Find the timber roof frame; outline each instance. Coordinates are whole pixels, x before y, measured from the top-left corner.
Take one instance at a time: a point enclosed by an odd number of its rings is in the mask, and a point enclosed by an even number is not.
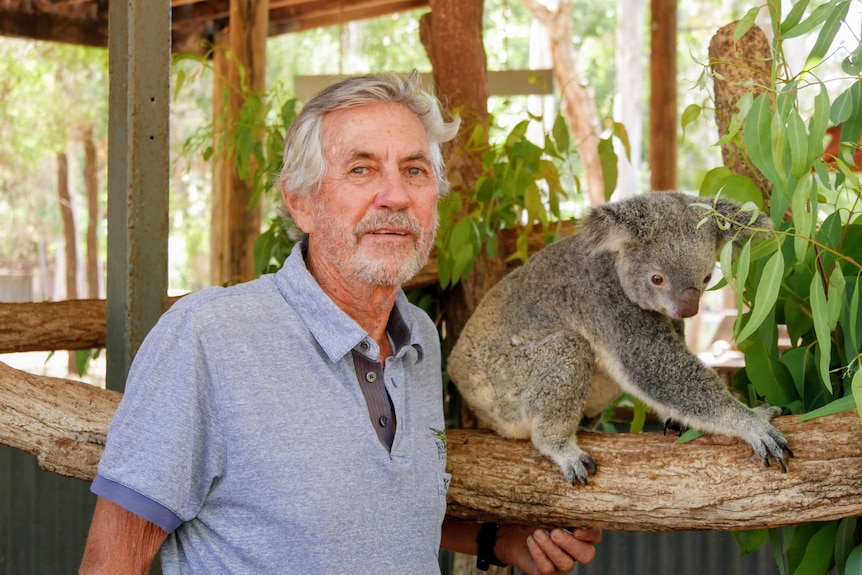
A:
[[[108,20],[109,0],[0,0],[0,35],[104,48],[108,47]],[[268,35],[272,36],[346,23],[352,21],[429,7],[429,0],[270,0],[269,26]],[[200,51],[206,42],[212,42],[214,34],[227,26],[231,0],[171,0],[172,34],[172,51]]]

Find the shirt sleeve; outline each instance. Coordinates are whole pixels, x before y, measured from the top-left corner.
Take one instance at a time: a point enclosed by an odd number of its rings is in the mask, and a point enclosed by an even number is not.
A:
[[[93,492],[108,499],[171,532],[198,513],[213,483],[222,473],[224,458],[224,442],[218,426],[216,389],[217,376],[206,353],[206,325],[197,320],[194,307],[180,301],[164,315],[146,338],[134,360],[127,381],[125,394],[111,424],[96,478],[91,487]]]

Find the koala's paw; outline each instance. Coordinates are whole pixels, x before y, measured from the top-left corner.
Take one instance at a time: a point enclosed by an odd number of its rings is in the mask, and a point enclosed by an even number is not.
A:
[[[770,467],[770,460],[773,459],[779,464],[783,472],[787,471],[786,460],[793,457],[793,453],[789,447],[785,436],[777,429],[770,425],[764,433],[758,438],[750,442],[755,453],[763,462],[766,467]]]
[[[588,476],[596,474],[597,470],[597,465],[591,456],[583,450],[578,449],[576,454],[572,457],[563,459],[561,466],[567,481],[574,485],[576,481],[582,485],[588,485]]]

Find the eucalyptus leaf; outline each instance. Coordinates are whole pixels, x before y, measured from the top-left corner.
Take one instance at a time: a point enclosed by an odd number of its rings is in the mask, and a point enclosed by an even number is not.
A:
[[[831,4],[825,3],[816,7],[809,16],[796,25],[787,28],[786,31],[783,26],[781,30],[783,40],[786,40],[807,34],[823,23],[831,13]]]
[[[743,35],[750,30],[758,15],[761,7],[758,5],[748,10],[748,11],[738,22],[734,30],[733,39],[735,45]]]
[[[810,296],[811,310],[820,353],[819,366],[819,374],[824,385],[831,394],[831,382],[829,374],[829,368],[831,352],[831,329],[829,325],[829,314],[823,282],[819,272],[815,272],[810,287]]]
[[[808,135],[803,121],[801,117],[795,109],[791,109],[787,118],[786,135],[791,154],[791,173],[797,178],[801,178],[809,171],[811,166],[809,158],[808,147]]]
[[[771,130],[772,114],[770,102],[767,95],[762,94],[753,101],[750,111],[745,121],[743,134],[745,146],[749,158],[758,170],[768,179],[773,182],[777,181],[777,177],[773,159]]]
[[[782,251],[778,250],[767,260],[755,294],[750,318],[736,338],[737,344],[745,340],[757,330],[775,306],[784,273],[784,260]]]
[[[807,7],[809,3],[809,0],[798,0],[793,6],[786,18],[781,22],[780,29],[782,37],[787,37],[787,33],[800,23]]]
[[[831,9],[805,62],[804,68],[808,70],[820,63],[830,48],[847,15],[851,0],[837,0],[839,1],[828,3]]]
[[[852,396],[857,410],[860,415],[860,419],[862,419],[862,369],[857,364],[856,370],[851,380],[851,384]]]
[[[853,396],[846,396],[835,400],[820,408],[810,411],[799,417],[798,421],[802,422],[842,412],[856,407],[856,403]]]
[[[600,139],[598,146],[598,150],[604,183],[604,196],[606,201],[610,199],[616,187],[618,175],[618,158],[610,139]]]
[[[862,575],[862,545],[859,545],[852,550],[847,559],[844,569],[844,575]]]
[[[853,517],[847,517],[840,520],[836,534],[834,552],[834,561],[839,575],[844,575],[847,560],[855,545],[855,535],[857,523],[857,518]]]
[[[807,542],[802,559],[794,571],[794,575],[809,575],[819,573],[827,573],[832,566],[834,561],[834,540],[838,525],[838,521],[832,521],[823,524]]]

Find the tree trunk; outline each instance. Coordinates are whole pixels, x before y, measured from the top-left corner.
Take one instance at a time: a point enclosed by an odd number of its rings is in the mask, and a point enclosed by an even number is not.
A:
[[[524,3],[547,30],[550,38],[554,77],[557,85],[562,92],[562,113],[573,134],[584,170],[587,187],[587,198],[591,206],[605,202],[604,178],[598,149],[600,125],[594,97],[579,77],[577,69],[578,54],[573,47],[571,26],[572,14],[572,0],[559,0],[556,10],[551,10],[536,0],[523,0]]]
[[[734,22],[719,29],[712,38],[709,45],[709,58],[713,73],[716,111],[716,121],[719,137],[724,136],[734,114],[738,113],[738,103],[741,97],[751,92],[755,97],[764,92],[771,84],[771,50],[770,45],[763,31],[758,26],[753,26],[734,44],[733,37],[738,22]],[[769,205],[773,184],[752,164],[747,155],[733,141],[722,145],[723,164],[735,173],[747,176],[760,188],[765,207]]]
[[[68,166],[68,158],[66,152],[59,152],[57,156],[57,185],[61,215],[63,224],[63,231],[65,243],[65,279],[66,299],[72,300],[77,298],[77,260],[76,237],[74,215],[69,187]],[[67,367],[69,373],[75,373],[77,370],[76,353],[69,351]]]
[[[677,13],[677,0],[651,0],[650,108],[649,133],[649,161],[651,173],[651,191],[676,190],[678,184],[677,155],[677,67],[676,63]]]
[[[448,430],[448,470],[453,476],[448,495],[448,516],[459,519],[500,521],[542,525],[586,525],[611,530],[738,530],[780,526],[862,515],[862,426],[856,410],[801,423],[795,415],[776,418],[775,425],[785,433],[796,456],[790,462],[786,474],[774,466],[765,470],[745,443],[720,437],[703,437],[683,445],[660,433],[632,434],[582,433],[578,442],[595,458],[600,470],[587,487],[566,484],[560,470],[525,441],[506,440],[485,430]],[[0,363],[0,443],[36,455],[43,469],[89,481],[94,475],[109,425],[121,394],[77,382],[28,374]]]
[[[213,74],[213,149],[222,151],[214,156],[212,166],[210,248],[210,285],[223,285],[232,275],[228,265],[228,247],[225,238],[229,225],[226,210],[228,183],[230,179],[230,157],[222,150],[220,141],[224,136],[226,127],[225,116],[227,82],[229,71],[228,52],[226,48],[229,42],[228,32],[222,29],[214,31]]]
[[[452,189],[467,198],[483,172],[482,161],[483,147],[487,147],[488,115],[487,61],[482,36],[483,0],[431,0],[430,4],[432,11],[423,15],[420,21],[420,37],[432,64],[434,81],[439,99],[451,110],[456,110],[462,119],[458,138],[448,144],[444,152]],[[492,260],[482,250],[471,271],[447,294],[443,312],[446,329],[443,343],[445,355],[452,348],[465,323],[487,291],[505,275],[506,265],[503,257]],[[485,135],[485,146],[478,146],[472,150],[465,149],[458,144],[468,141],[476,126],[481,126]]]
[[[228,87],[229,91],[228,112],[228,125],[238,127],[241,112],[246,100],[247,90],[263,95],[265,87],[265,44],[267,35],[269,4],[268,0],[231,0],[230,7],[229,40],[233,58],[228,59]],[[261,205],[253,200],[252,177],[241,179],[234,166],[233,150],[225,159],[229,174],[224,183],[223,204],[225,228],[221,236],[225,246],[223,251],[225,275],[218,280],[218,284],[243,282],[255,278],[253,248],[254,244],[261,232]],[[257,169],[250,157],[252,174]]]
[[[87,249],[87,262],[86,269],[87,273],[88,295],[90,299],[99,299],[98,232],[98,228],[100,220],[100,214],[98,198],[99,194],[97,175],[97,154],[93,136],[93,126],[88,126],[85,130],[83,138],[85,157],[84,176],[88,206]]]

